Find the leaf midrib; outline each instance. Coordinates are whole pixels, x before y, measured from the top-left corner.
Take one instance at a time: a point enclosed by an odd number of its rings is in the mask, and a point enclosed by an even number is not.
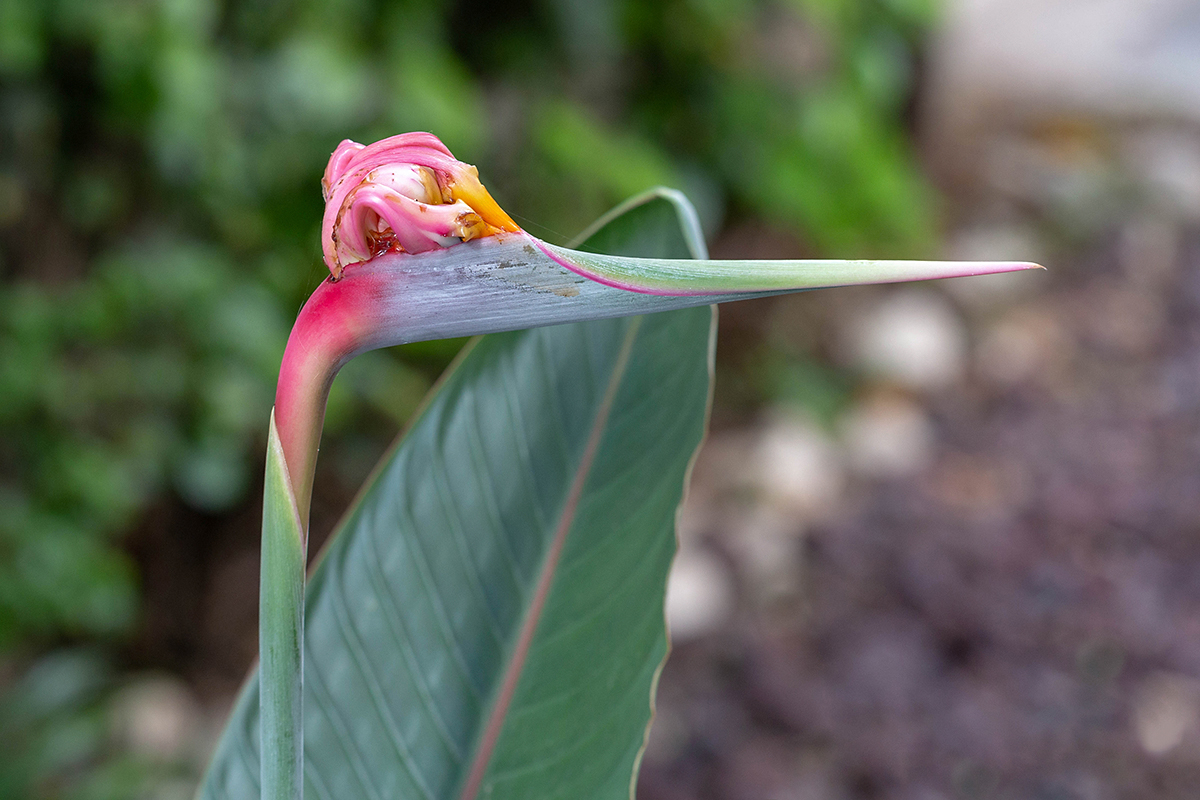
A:
[[[503,679],[459,796],[459,800],[475,800],[481,786],[513,698],[543,610],[553,584],[562,551],[575,519],[579,504],[610,416],[620,386],[626,373],[631,354],[641,323],[641,317],[631,319],[602,399],[596,411],[588,439],[559,516],[555,530],[541,567],[536,587],[521,625],[515,645],[505,670]]]

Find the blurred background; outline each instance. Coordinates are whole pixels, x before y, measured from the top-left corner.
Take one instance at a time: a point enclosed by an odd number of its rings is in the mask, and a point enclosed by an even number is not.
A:
[[[695,472],[667,606],[676,638],[638,791],[642,800],[886,800],[1186,798],[1200,781],[1200,6],[1188,0],[103,0],[0,0],[0,798],[189,798],[256,647],[257,547],[265,426],[289,322],[325,273],[319,254],[320,174],[337,141],[429,129],[480,171],[491,193],[532,233],[561,243],[624,197],[658,183],[682,188],[697,204],[715,255],[731,257],[875,256],[1036,259],[1049,273],[831,291],[723,306],[713,431]],[[371,353],[344,369],[331,398],[314,502],[312,551],[461,342],[452,340]]]

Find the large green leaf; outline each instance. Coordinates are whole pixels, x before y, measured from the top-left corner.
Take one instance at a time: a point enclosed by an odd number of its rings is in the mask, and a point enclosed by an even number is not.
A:
[[[703,307],[641,317],[597,321],[497,335],[480,340],[447,378],[340,527],[309,584],[305,643],[305,790],[310,798],[628,798],[651,713],[654,682],[667,650],[663,603],[665,581],[675,546],[675,517],[692,457],[704,433],[711,381],[714,312]],[[672,195],[645,197],[591,235],[609,251],[630,253],[652,241],[659,256],[704,255],[694,228],[679,225],[685,206]],[[257,798],[259,777],[257,676],[253,676],[236,707],[200,793],[203,798]]]

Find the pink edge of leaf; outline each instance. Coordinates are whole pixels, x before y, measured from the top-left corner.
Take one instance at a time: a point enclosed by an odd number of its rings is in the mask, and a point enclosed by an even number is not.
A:
[[[600,284],[623,290],[646,294],[665,296],[697,296],[707,294],[714,294],[711,292],[668,292],[653,290],[633,284],[619,281],[583,268],[557,254],[539,239],[531,235],[526,234],[536,247],[546,256],[567,270]]]

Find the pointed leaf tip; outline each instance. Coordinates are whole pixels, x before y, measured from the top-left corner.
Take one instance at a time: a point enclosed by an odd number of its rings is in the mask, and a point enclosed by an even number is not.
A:
[[[543,252],[562,266],[597,282],[629,291],[668,296],[691,296],[804,290],[840,286],[938,279],[1020,271],[1042,267],[1032,262],[893,260],[700,260],[625,257],[578,251],[538,241]]]

